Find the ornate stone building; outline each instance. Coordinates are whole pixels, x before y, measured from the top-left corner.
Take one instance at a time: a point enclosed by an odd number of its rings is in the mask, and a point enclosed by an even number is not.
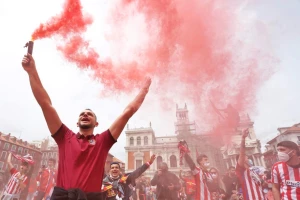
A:
[[[264,166],[265,168],[265,164],[263,159],[263,155],[261,151],[261,146],[260,142],[257,138],[253,126],[255,124],[253,123],[248,115],[244,115],[246,116],[241,116],[241,118],[237,132],[229,135],[231,135],[231,142],[227,145],[222,147],[221,150],[223,157],[224,160],[227,168],[230,166],[236,166],[237,160],[236,162],[236,157],[239,153],[240,149],[241,138],[242,130],[248,128],[249,130],[249,137],[246,138],[246,153],[254,163],[255,166]],[[226,133],[223,137],[227,137]]]
[[[209,157],[212,166],[217,166],[222,171],[226,168],[222,161],[222,155],[219,149],[213,147],[209,141],[211,135],[196,134],[195,122],[189,120],[188,110],[186,105],[182,108],[176,107],[176,113],[175,132],[173,136],[157,137],[150,123],[150,127],[144,128],[130,129],[128,125],[125,132],[126,136],[126,144],[125,148],[126,154],[126,162],[125,171],[130,172],[134,170],[145,162],[147,162],[152,154],[156,154],[157,158],[154,164],[145,172],[145,176],[152,177],[157,169],[159,163],[164,162],[168,163],[169,170],[177,174],[178,174],[181,167],[185,171],[190,170],[184,161],[182,167],[180,164],[180,155],[177,146],[179,141],[182,139],[186,140],[191,151],[191,156],[195,161],[197,153],[204,153]]]
[[[228,167],[236,165],[236,157],[239,153],[239,149],[241,138],[241,130],[248,127],[250,131],[250,136],[246,140],[247,154],[251,155],[250,158],[254,161],[255,165],[264,166],[264,163],[262,157],[260,142],[257,138],[253,129],[253,124],[248,115],[241,118],[238,130],[231,134],[225,133],[221,136],[231,138],[229,144],[220,148],[220,147],[214,145],[212,135],[208,134],[200,134],[196,129],[196,125],[194,121],[190,121],[187,107],[186,105],[182,108],[176,107],[176,113],[175,132],[173,136],[157,137],[150,123],[150,127],[131,129],[127,125],[126,136],[126,144],[125,148],[126,154],[126,162],[125,171],[130,172],[149,160],[152,154],[156,154],[157,158],[154,164],[145,173],[146,176],[151,177],[153,176],[160,162],[168,162],[169,170],[177,174],[178,174],[181,167],[184,171],[189,169],[184,160],[182,166],[180,166],[180,156],[177,147],[178,142],[182,139],[187,141],[193,160],[196,160],[197,154],[205,154],[209,157],[211,165],[218,168],[221,172],[225,172]],[[220,140],[224,140],[224,138],[220,138]]]

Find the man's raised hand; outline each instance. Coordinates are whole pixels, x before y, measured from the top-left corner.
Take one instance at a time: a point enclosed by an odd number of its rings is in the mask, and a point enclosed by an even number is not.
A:
[[[29,73],[36,70],[35,62],[33,58],[30,54],[27,54],[26,56],[25,54],[22,60],[22,66],[27,73]]]
[[[246,130],[245,128],[242,132],[242,138],[244,139],[249,136],[249,129],[247,128]]]
[[[153,154],[150,159],[149,163],[152,164],[156,158],[156,156],[157,155]]]

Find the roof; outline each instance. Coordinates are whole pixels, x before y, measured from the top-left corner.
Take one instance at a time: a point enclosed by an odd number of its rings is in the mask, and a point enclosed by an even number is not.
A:
[[[281,133],[266,143],[269,144],[277,138],[282,135],[285,135],[291,133],[300,133],[300,123],[296,124],[292,125],[294,126],[288,127],[283,127],[276,129]],[[286,130],[282,132],[283,129],[287,129]]]
[[[32,150],[39,152],[40,152],[40,149],[38,148],[26,141],[24,141],[21,139],[16,138],[15,136],[11,136],[10,132],[9,134],[5,134],[1,132],[0,133],[0,141],[2,141],[10,143],[20,147],[26,148]]]
[[[113,157],[113,162],[115,162],[124,163],[124,162],[115,157]]]
[[[291,132],[295,133],[293,132],[300,132],[300,123],[296,124],[286,130],[283,134],[286,134]]]

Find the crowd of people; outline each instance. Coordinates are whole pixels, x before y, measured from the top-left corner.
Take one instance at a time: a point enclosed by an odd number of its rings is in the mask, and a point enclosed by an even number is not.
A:
[[[106,199],[110,200],[119,199],[127,200],[131,199],[142,200],[236,200],[242,199],[247,200],[300,200],[300,150],[296,143],[289,141],[282,141],[277,144],[277,149],[279,162],[275,163],[271,170],[263,170],[258,166],[253,166],[253,162],[246,154],[245,141],[249,134],[247,129],[243,130],[239,154],[237,158],[237,166],[230,166],[226,174],[220,174],[217,166],[211,166],[207,155],[201,154],[194,161],[187,146],[181,142],[177,145],[181,156],[188,164],[190,171],[180,172],[179,176],[168,170],[168,164],[164,162],[160,163],[153,177],[146,178],[143,174],[155,160],[156,156],[152,155],[149,161],[130,173],[124,174],[120,172],[120,164],[116,162],[111,162],[109,173],[105,174],[104,170],[105,160],[109,150],[119,137],[128,121],[141,106],[148,92],[152,80],[147,78],[139,93],[107,130],[100,134],[94,134],[94,128],[98,126],[97,115],[90,109],[85,109],[79,115],[77,123],[79,131],[75,133],[63,124],[54,107],[48,94],[44,88],[38,74],[33,57],[29,53],[22,59],[22,66],[27,73],[33,94],[43,113],[50,132],[58,146],[59,152],[58,169],[55,170],[56,160],[50,159],[47,166],[42,166],[37,175],[32,177],[28,173],[30,168],[28,160],[24,159],[19,170],[15,169],[11,162],[11,153],[7,161],[11,175],[3,190],[1,200],[27,200],[44,200],[48,199],[55,200],[89,200]],[[28,193],[25,197],[21,195],[23,191]]]

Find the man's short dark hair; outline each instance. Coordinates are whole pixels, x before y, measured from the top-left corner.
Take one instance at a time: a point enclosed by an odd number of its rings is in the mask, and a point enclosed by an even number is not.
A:
[[[55,164],[56,164],[56,160],[53,158],[49,158],[48,162],[49,161],[51,161]]]
[[[120,164],[119,162],[111,162],[110,165],[110,167],[115,164],[119,166],[119,169],[120,167],[121,169]]]
[[[299,155],[300,151],[298,145],[295,143],[291,141],[281,141],[283,142],[279,142],[277,145],[277,147],[282,146],[280,147],[285,147],[296,151],[296,154]]]
[[[96,120],[97,120],[97,117],[95,113],[92,109],[88,108],[84,109],[87,110],[91,111],[94,115]]]
[[[22,162],[21,165],[24,166],[28,167],[29,166],[28,162]]]
[[[204,154],[200,154],[197,158],[197,163],[199,164],[203,159],[204,158],[208,158],[208,156]]]
[[[161,162],[158,167],[160,169],[164,166],[165,166],[167,170],[168,168],[168,164],[165,162]]]

